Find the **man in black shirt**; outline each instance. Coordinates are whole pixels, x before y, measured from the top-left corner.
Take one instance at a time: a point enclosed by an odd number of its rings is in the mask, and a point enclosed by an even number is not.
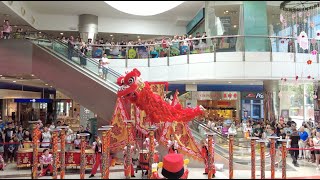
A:
[[[4,131],[5,141],[7,143],[9,143],[11,139],[12,139],[14,134],[16,133],[15,129],[13,125],[13,122],[9,122],[8,125],[8,129],[7,127]],[[4,145],[4,148],[5,152],[4,150],[5,161],[9,160],[8,159],[8,151],[5,150],[8,149],[9,145],[5,144],[7,145]]]
[[[292,133],[290,137],[291,143],[291,148],[299,148],[299,147],[298,143],[300,139],[300,135],[299,135],[297,130],[296,128],[296,124],[294,123],[291,124]],[[299,150],[290,150],[291,158],[292,156],[293,163],[295,167],[299,167],[299,165],[297,161],[297,159],[299,155]]]

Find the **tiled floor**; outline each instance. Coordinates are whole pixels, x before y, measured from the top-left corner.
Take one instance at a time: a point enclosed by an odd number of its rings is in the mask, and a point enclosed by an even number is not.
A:
[[[293,167],[295,166],[290,167],[290,171],[287,171],[287,177],[289,178],[296,179],[300,178],[307,179],[307,178],[318,179],[320,176],[320,171],[316,169],[315,165],[307,162],[303,160],[299,161],[300,167]],[[24,179],[30,179],[31,169],[27,168],[23,168],[18,170],[15,166],[15,164],[9,164],[5,170],[6,171],[0,171],[0,179],[11,179],[15,178]],[[190,172],[189,175],[189,179],[207,179],[207,176],[202,174],[205,169],[199,168],[189,168]],[[110,178],[115,179],[124,179],[123,166],[119,166],[111,167],[110,171]],[[251,174],[250,170],[234,170],[234,179],[239,179],[250,178]],[[66,179],[79,179],[79,169],[68,169],[66,173]],[[217,171],[215,179],[228,179],[229,175],[228,167],[224,167],[226,168],[222,171]],[[281,168],[276,170],[275,177],[281,179]],[[256,170],[256,178],[260,180],[260,170],[258,167]],[[266,169],[265,175],[267,179],[270,178],[270,170]],[[141,179],[141,171],[138,171],[135,178],[131,179]],[[99,173],[91,179],[101,179],[101,175]],[[90,174],[90,170],[87,170],[85,178],[87,179]],[[40,179],[52,179],[48,176],[43,177],[38,178]],[[291,166],[291,160],[289,157],[287,160],[289,166]],[[144,176],[143,179],[147,179]]]

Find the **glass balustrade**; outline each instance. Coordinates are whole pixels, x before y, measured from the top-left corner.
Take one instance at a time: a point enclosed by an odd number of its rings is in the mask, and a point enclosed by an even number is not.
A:
[[[71,49],[63,42],[42,37],[40,38],[28,37],[27,39],[31,40],[31,41],[40,46],[43,47],[51,52],[51,53],[58,54],[61,60],[74,63],[87,70],[92,74],[97,77],[98,77],[102,80],[104,80],[112,83],[115,88],[117,88],[116,82],[117,78],[122,74],[120,74],[110,68],[103,66],[99,68],[99,60],[97,59],[90,58],[84,55],[77,49]]]

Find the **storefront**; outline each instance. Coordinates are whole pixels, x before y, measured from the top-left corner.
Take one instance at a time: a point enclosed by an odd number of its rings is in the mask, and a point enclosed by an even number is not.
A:
[[[255,120],[260,120],[258,119],[264,118],[263,104],[263,100],[264,98],[263,92],[241,92],[241,118],[242,120],[246,120],[249,118],[251,118]]]
[[[198,105],[202,105],[206,110],[207,108],[208,118],[216,121],[219,120],[226,120],[228,119],[238,121],[240,116],[239,114],[240,106],[240,101],[239,96],[240,92],[232,91],[223,91],[219,92],[205,91],[199,91],[197,92],[192,92],[192,101],[194,101],[189,103],[193,104],[195,103]]]

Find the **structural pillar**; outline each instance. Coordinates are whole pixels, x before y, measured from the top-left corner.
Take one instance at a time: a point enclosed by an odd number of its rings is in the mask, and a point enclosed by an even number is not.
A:
[[[87,42],[89,40],[87,39],[92,39],[93,43],[95,41],[98,31],[98,16],[93,15],[89,14],[81,14],[83,15],[79,15],[79,27],[80,39],[81,37],[83,41]]]
[[[279,87],[279,81],[277,80],[265,80],[263,81],[264,97],[264,107],[263,105],[264,111],[264,119],[267,120],[272,121],[278,119],[279,119],[280,112],[280,108]]]

